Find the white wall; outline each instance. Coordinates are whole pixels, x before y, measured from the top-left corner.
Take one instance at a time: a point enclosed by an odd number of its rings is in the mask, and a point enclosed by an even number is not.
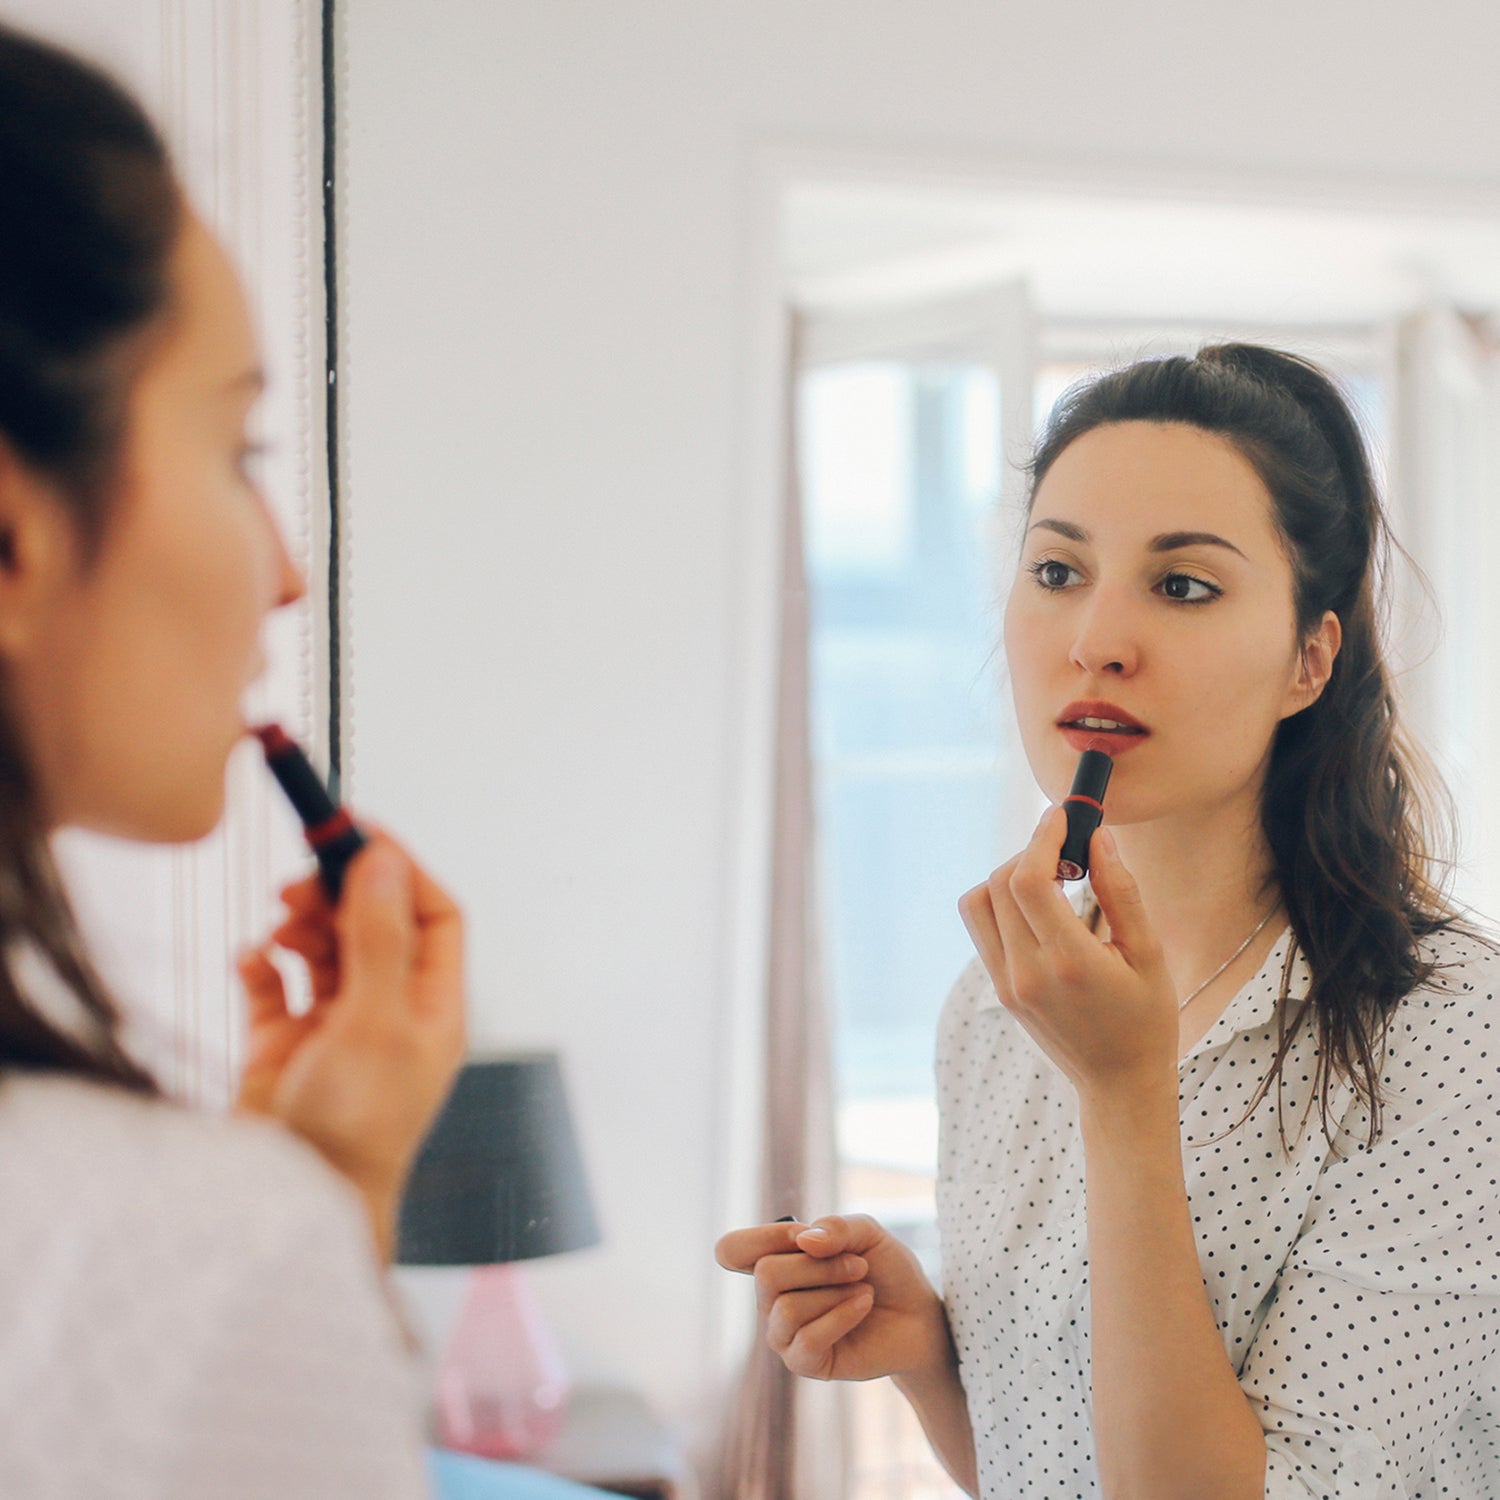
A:
[[[726,1010],[740,959],[736,914],[755,900],[753,850],[738,840],[747,736],[762,733],[766,555],[768,380],[765,235],[755,162],[769,147],[802,146],[886,158],[1154,171],[1448,185],[1500,192],[1500,9],[1474,3],[1228,3],[1224,0],[1057,0],[1025,7],[996,0],[636,0],[635,4],[361,0],[340,7],[341,216],[354,790],[360,804],[408,836],[458,892],[471,915],[474,1031],[483,1042],[542,1042],[562,1048],[608,1240],[602,1248],[537,1268],[541,1290],[586,1369],[636,1376],[674,1417],[693,1413],[715,1345],[713,1239],[725,1225],[721,1162],[731,1075]]]

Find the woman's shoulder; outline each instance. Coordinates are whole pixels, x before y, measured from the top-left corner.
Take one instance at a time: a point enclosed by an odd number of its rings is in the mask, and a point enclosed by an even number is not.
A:
[[[93,1325],[117,1330],[116,1342],[138,1353],[153,1349],[160,1383],[187,1378],[185,1372],[227,1357],[225,1351],[242,1337],[290,1350],[297,1333],[324,1327],[367,1350],[395,1341],[364,1214],[353,1190],[308,1147],[271,1122],[211,1115],[109,1085],[64,1076],[9,1073],[0,1077],[0,1325],[27,1308],[38,1329],[34,1354],[49,1370],[73,1348],[86,1346]]]
[[[1485,1015],[1500,1005],[1500,931],[1481,919],[1468,917],[1423,937],[1420,947],[1421,956],[1430,969],[1427,977],[1407,995],[1402,1008],[1413,1012],[1465,1010]]]
[[[0,1076],[0,1288],[0,1494],[23,1491],[16,1477],[46,1467],[50,1494],[187,1496],[219,1493],[226,1453],[235,1456],[237,1492],[302,1497],[335,1493],[410,1497],[420,1493],[418,1395],[356,1197],[310,1149],[270,1122],[217,1117],[76,1078]]]
[[[940,1031],[947,1031],[967,1023],[979,1012],[1002,1008],[993,984],[980,958],[976,955],[966,963],[950,987],[941,1012]]]
[[[234,1116],[212,1116],[163,1099],[143,1097],[119,1087],[63,1075],[10,1073],[0,1077],[0,1194],[13,1229],[30,1207],[59,1235],[90,1227],[95,1253],[108,1254],[116,1231],[127,1235],[138,1253],[156,1240],[172,1242],[179,1257],[187,1244],[231,1247],[237,1260],[273,1258],[288,1251],[289,1242],[329,1233],[359,1234],[362,1222],[352,1190],[305,1144],[270,1122]]]
[[[1423,959],[1431,965],[1429,975],[1397,1004],[1388,1019],[1383,1038],[1385,1084],[1411,1088],[1419,1078],[1439,1083],[1450,1097],[1479,1090],[1492,1095],[1500,1079],[1500,977],[1500,936],[1491,928],[1472,919],[1428,935],[1422,942]]]

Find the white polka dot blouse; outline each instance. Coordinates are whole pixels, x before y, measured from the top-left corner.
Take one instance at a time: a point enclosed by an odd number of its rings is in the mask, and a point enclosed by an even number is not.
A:
[[[1317,1028],[1305,1024],[1285,1062],[1281,1105],[1289,1150],[1282,1148],[1274,1086],[1231,1135],[1268,1070],[1277,1046],[1276,1008],[1292,940],[1285,932],[1261,969],[1179,1066],[1184,1170],[1203,1276],[1230,1361],[1267,1434],[1266,1500],[1500,1500],[1500,1241],[1500,956],[1466,936],[1440,935],[1431,945],[1444,970],[1400,1004],[1389,1027],[1382,1060],[1383,1134],[1370,1149],[1368,1113],[1345,1082],[1330,1091],[1331,1147],[1313,1098]],[[1090,1313],[1083,1160],[1075,1091],[1004,1008],[977,959],[956,982],[941,1021],[936,1064],[941,1124],[939,1199],[944,1292],[974,1430],[982,1494],[987,1498],[1099,1496],[1090,1408]],[[1308,990],[1308,966],[1294,955],[1288,992],[1294,1005]]]

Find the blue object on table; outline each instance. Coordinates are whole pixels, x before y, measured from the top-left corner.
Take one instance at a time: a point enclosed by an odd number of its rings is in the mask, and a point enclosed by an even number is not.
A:
[[[525,1465],[498,1461],[434,1448],[428,1450],[428,1466],[434,1500],[599,1500],[603,1492]]]

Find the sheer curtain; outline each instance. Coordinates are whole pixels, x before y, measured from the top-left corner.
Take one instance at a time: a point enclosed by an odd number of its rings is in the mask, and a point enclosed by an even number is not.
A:
[[[1401,671],[1398,685],[1409,724],[1433,756],[1458,806],[1461,843],[1454,887],[1458,899],[1495,921],[1500,918],[1500,794],[1493,771],[1494,747],[1500,740],[1500,675],[1494,649],[1500,638],[1500,590],[1495,586],[1500,557],[1500,331],[1492,320],[1466,316],[1449,306],[1433,305],[1403,318],[1397,330],[1391,506],[1396,533],[1425,577],[1425,585],[1398,567],[1395,579],[1394,649]]]
[[[793,320],[785,385],[789,401],[779,594],[775,775],[773,811],[760,1216],[765,1223],[789,1215],[806,1220],[820,1216],[835,1203],[835,1163],[830,1035],[818,940],[813,782],[809,719],[808,595],[794,413],[801,326]],[[847,1489],[847,1419],[843,1387],[794,1378],[765,1344],[759,1326],[727,1421],[720,1500],[841,1500]]]

